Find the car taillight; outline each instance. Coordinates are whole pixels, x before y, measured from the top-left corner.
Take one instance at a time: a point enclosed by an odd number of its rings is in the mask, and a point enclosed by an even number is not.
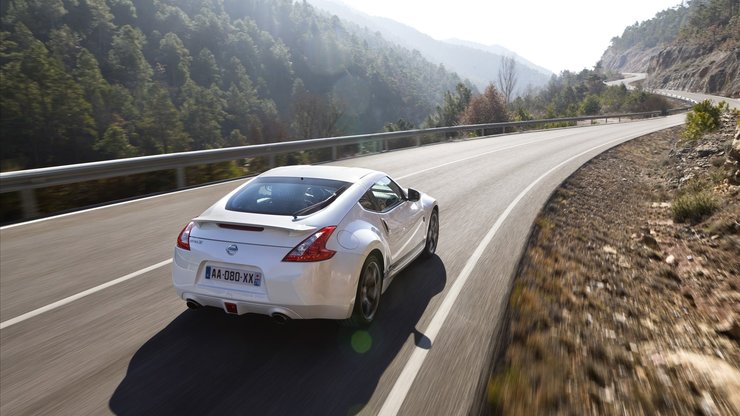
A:
[[[177,239],[177,247],[181,248],[185,250],[190,250],[190,245],[189,240],[191,231],[195,224],[195,223],[191,221],[186,225],[180,233]]]
[[[327,226],[318,231],[300,243],[289,253],[284,257],[283,261],[290,262],[312,262],[330,259],[336,252],[326,248],[326,244],[329,238],[336,228],[335,226]]]

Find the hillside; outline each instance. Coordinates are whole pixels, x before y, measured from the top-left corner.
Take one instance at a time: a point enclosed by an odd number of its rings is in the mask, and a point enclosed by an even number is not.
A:
[[[388,39],[406,48],[419,51],[423,57],[454,71],[462,77],[469,80],[482,92],[490,82],[495,82],[500,66],[502,55],[498,53],[493,53],[485,47],[461,44],[461,42],[448,42],[437,40],[408,26],[387,18],[372,16],[363,13],[332,0],[310,0],[314,5],[344,20],[351,21],[361,27],[365,27],[374,32],[378,32]],[[549,80],[552,73],[542,68],[538,67],[515,55],[518,64],[518,88],[514,94],[524,92],[527,86],[538,87],[545,86]]]
[[[461,78],[441,67],[366,30],[348,30],[345,22],[318,12],[309,3],[286,0],[18,0],[0,3],[0,95],[2,106],[0,125],[2,171],[104,159],[342,134],[375,132],[399,118],[418,124],[437,108],[448,90],[454,90]]]
[[[740,96],[740,42],[740,2],[736,0],[696,0],[659,12],[654,18],[628,27],[621,36],[615,37],[601,59],[602,66],[607,70],[648,73],[647,86],[655,88],[667,88],[709,93],[734,97]]]

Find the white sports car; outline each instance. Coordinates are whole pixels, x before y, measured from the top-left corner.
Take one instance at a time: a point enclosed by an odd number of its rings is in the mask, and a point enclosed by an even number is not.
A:
[[[384,173],[365,169],[323,166],[289,166],[273,169],[256,177],[227,195],[185,226],[178,237],[173,260],[173,282],[179,296],[192,308],[207,306],[220,308],[231,314],[257,313],[272,316],[278,320],[322,318],[345,320],[354,326],[370,325],[377,312],[381,295],[400,271],[418,257],[431,257],[436,249],[439,233],[439,215],[436,199],[412,189],[403,189]]]

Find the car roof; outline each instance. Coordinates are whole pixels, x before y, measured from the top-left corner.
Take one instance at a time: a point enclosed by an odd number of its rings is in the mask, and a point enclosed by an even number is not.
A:
[[[322,179],[330,179],[353,183],[357,182],[362,178],[377,171],[361,168],[350,167],[302,165],[294,165],[275,168],[261,174],[260,177],[304,177]]]

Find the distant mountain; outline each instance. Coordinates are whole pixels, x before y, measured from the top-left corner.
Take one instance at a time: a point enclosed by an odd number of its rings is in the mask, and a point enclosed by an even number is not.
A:
[[[485,45],[470,41],[454,38],[446,39],[445,42],[456,45],[465,46],[477,49],[498,55],[509,56],[514,56],[517,62],[524,65],[549,77],[555,74],[553,72],[526,59],[520,56],[515,52],[500,45]]]
[[[448,69],[455,71],[459,76],[466,78],[481,91],[491,82],[496,82],[502,56],[510,54],[508,50],[504,54],[484,49],[488,47],[473,46],[437,40],[411,27],[387,18],[368,15],[335,0],[308,0],[317,7],[344,20],[352,22],[358,25],[380,33],[383,37],[404,47],[417,50],[428,60],[444,65]],[[539,87],[546,85],[552,73],[516,55],[518,74],[518,87],[515,93],[524,91],[528,86]]]

